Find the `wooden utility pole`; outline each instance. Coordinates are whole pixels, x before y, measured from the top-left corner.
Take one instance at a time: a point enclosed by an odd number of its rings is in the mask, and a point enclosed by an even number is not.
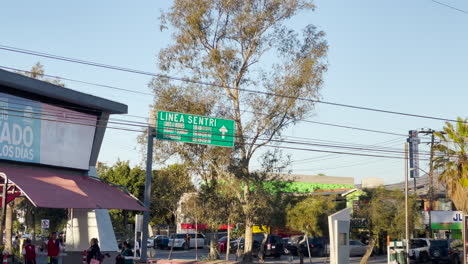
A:
[[[431,214],[432,209],[433,211],[434,191],[434,184],[433,180],[434,176],[433,172],[434,168],[433,164],[434,152],[434,132],[435,131],[431,130],[431,140],[430,159],[429,164],[430,168],[429,173],[429,232],[431,239],[432,237],[432,229],[431,225],[432,223]]]
[[[429,175],[428,173],[429,181],[429,188],[428,192],[429,204],[429,223],[428,227],[429,233],[429,238],[432,238],[432,230],[431,223],[432,225],[431,213],[432,209],[433,211],[434,195],[434,168],[433,164],[434,154],[434,148],[435,138],[434,134],[436,131],[432,129],[430,129],[426,130],[420,131],[420,133],[429,134],[431,134],[430,152],[429,169]]]

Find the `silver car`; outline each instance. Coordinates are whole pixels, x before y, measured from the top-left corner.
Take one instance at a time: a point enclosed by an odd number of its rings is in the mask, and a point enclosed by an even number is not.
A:
[[[362,241],[354,240],[350,240],[349,243],[350,252],[350,256],[362,256],[366,253],[368,246],[361,242]]]

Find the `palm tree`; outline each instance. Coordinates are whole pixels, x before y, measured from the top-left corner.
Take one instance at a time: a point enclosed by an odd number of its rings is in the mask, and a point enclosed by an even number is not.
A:
[[[434,146],[434,147],[438,154],[436,158],[434,158],[434,168],[441,170],[439,181],[446,186],[447,192],[452,201],[457,209],[467,213],[468,209],[468,158],[467,154],[468,146],[468,121],[459,117],[455,125],[447,121],[442,133],[440,132],[433,133],[442,141]]]

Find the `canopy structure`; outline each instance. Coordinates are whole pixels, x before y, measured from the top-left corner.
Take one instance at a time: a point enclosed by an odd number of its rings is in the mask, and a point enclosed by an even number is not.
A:
[[[117,209],[141,211],[146,211],[146,208],[142,206],[138,200],[116,187],[87,176],[62,174],[53,172],[46,169],[15,168],[5,167],[0,169],[0,174],[5,174],[8,179],[8,184],[13,184],[17,189],[21,190],[22,194],[29,199],[32,204],[37,207],[50,208],[68,208],[91,209]]]

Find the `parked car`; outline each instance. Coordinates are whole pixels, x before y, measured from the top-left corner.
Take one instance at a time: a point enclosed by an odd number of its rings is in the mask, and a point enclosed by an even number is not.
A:
[[[429,248],[431,244],[431,239],[425,238],[416,238],[410,240],[410,250],[409,255],[410,259],[416,260],[424,263],[429,261]]]
[[[349,242],[350,256],[361,256],[365,255],[366,251],[367,251],[368,245],[365,244],[358,240],[350,240]]]
[[[218,250],[221,254],[222,253],[226,252],[227,248],[227,236],[225,236],[221,237],[218,241]]]
[[[156,249],[157,248],[164,249],[168,248],[169,241],[169,237],[162,235],[158,235],[148,238],[148,240],[147,247]]]
[[[288,255],[290,253],[288,249],[288,245],[289,246],[291,242],[290,243],[290,238],[284,238],[282,239],[283,243],[283,254]]]
[[[429,253],[432,263],[445,263],[458,264],[462,263],[463,251],[463,242],[460,240],[456,240],[451,239],[447,240],[432,240],[429,249]]]
[[[284,248],[283,241],[281,237],[277,235],[268,235],[265,242],[264,247],[264,257],[270,256],[279,257],[284,253]],[[257,234],[253,236],[252,254],[257,257],[260,253],[261,246],[264,238],[264,234]],[[231,242],[230,245],[232,252],[236,251],[238,247],[242,250],[244,249],[244,238],[239,238]]]
[[[177,234],[171,234],[170,239],[169,237],[168,247],[172,247],[173,246],[175,248],[188,250],[190,248],[194,248],[197,246],[198,248],[202,248],[204,247],[205,239],[204,235],[201,234],[195,235],[195,233],[183,234],[185,233],[181,233]]]
[[[310,254],[313,256],[322,257],[328,254],[328,248],[327,243],[328,245],[328,240],[324,238],[314,237],[309,237],[308,239],[310,251]],[[302,253],[303,254],[307,256],[309,255],[309,251],[307,247],[307,241],[304,241],[298,248],[298,244],[305,238],[302,236],[294,236],[290,238],[290,244],[288,244],[287,249],[292,255],[298,255],[300,249]]]

